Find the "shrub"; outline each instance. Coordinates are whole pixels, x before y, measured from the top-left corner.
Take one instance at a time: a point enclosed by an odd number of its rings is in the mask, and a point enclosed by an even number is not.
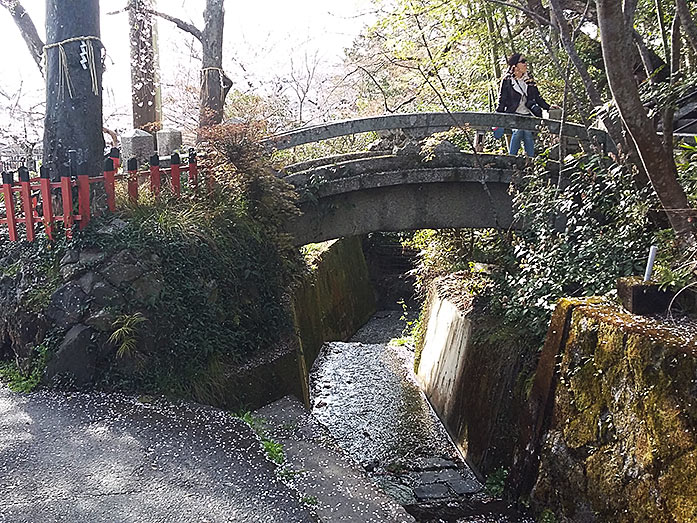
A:
[[[171,198],[166,191],[157,199],[144,193],[137,204],[120,203],[119,215],[127,224],[107,235],[98,231],[114,217],[108,215],[95,219],[84,231],[76,231],[73,239],[51,243],[42,238],[33,244],[19,243],[13,246],[13,257],[5,256],[3,265],[12,273],[16,263],[29,268],[23,278],[36,280],[36,291],[26,301],[25,306],[41,310],[59,282],[58,263],[65,249],[100,248],[108,254],[127,250],[144,260],[154,260],[162,288],[158,295],[144,300],[133,294],[113,311],[118,318],[111,340],[118,348],[118,356],[103,373],[102,385],[170,393],[213,403],[222,402],[223,385],[232,366],[240,360],[274,344],[290,329],[290,319],[285,308],[286,292],[302,265],[299,255],[279,227],[295,210],[293,193],[289,185],[277,178],[269,166],[268,155],[258,143],[257,128],[244,126],[222,126],[210,131],[209,140],[201,152],[200,172],[213,189],[209,194],[202,183],[198,193],[188,192],[180,199]]]
[[[514,212],[516,221],[524,227],[517,232],[462,230],[418,231],[408,243],[421,249],[420,263],[417,271],[422,287],[435,277],[460,270],[478,270],[477,261],[494,265],[485,268],[490,274],[491,284],[484,289],[492,312],[501,315],[509,325],[519,326],[539,340],[545,335],[550,313],[560,297],[613,294],[617,277],[642,273],[650,244],[657,241],[665,247],[670,244],[651,221],[651,210],[657,208],[657,202],[650,188],[638,189],[627,166],[597,154],[580,154],[568,159],[563,177],[551,176],[547,171],[546,158],[540,158],[522,174],[513,187]]]

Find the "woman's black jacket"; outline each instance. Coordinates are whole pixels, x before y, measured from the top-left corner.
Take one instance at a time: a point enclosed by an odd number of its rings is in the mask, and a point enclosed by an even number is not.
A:
[[[507,75],[503,80],[501,85],[498,104],[496,112],[511,113],[515,113],[520,103],[521,94],[513,88],[511,76]],[[530,80],[527,83],[527,96],[529,106],[535,103],[545,110],[549,110],[550,106],[542,97],[534,81]]]

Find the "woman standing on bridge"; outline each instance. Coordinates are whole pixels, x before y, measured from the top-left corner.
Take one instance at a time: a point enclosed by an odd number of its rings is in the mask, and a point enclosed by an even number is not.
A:
[[[542,117],[542,109],[548,110],[552,107],[542,98],[533,79],[528,73],[528,65],[527,60],[521,53],[515,53],[508,58],[508,72],[501,83],[497,112],[509,113]],[[517,155],[522,140],[526,156],[534,157],[534,132],[527,130],[514,128],[510,143],[509,154]]]

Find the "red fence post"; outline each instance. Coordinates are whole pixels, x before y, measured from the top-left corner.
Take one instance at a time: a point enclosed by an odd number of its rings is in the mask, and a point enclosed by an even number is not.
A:
[[[115,180],[116,170],[113,157],[105,158],[104,167],[105,190],[107,195],[107,201],[108,209],[112,212],[114,212],[116,208],[115,199]]]
[[[23,166],[18,169],[23,212],[24,212],[24,220],[26,227],[27,240],[31,242],[34,241],[35,236],[34,223],[34,210],[32,204],[30,175],[29,170]]]
[[[152,193],[157,197],[159,197],[161,190],[161,177],[159,156],[157,154],[153,154],[150,158],[150,166],[151,188]]]
[[[46,233],[49,239],[53,241],[53,224],[54,220],[52,202],[51,190],[50,171],[46,166],[40,166],[40,184],[42,204],[43,221]]]
[[[198,187],[198,173],[196,153],[194,149],[189,149],[189,158],[188,156],[189,164],[189,182],[195,191]]]
[[[171,168],[171,174],[172,186],[174,194],[178,199],[181,195],[181,160],[180,155],[176,152],[172,153],[170,162]]]
[[[132,158],[127,161],[127,166],[128,176],[127,180],[128,188],[129,202],[135,205],[138,201],[138,163],[136,158]]]
[[[72,238],[73,213],[72,180],[70,174],[71,171],[68,165],[64,165],[60,173],[61,192],[63,208],[63,219],[65,232],[67,238]]]
[[[6,210],[6,219],[9,231],[9,237],[11,241],[17,241],[16,222],[14,202],[14,198],[12,189],[13,179],[12,173],[2,172],[3,192],[4,199]]]
[[[91,218],[90,211],[90,187],[89,176],[85,174],[78,175],[78,211],[80,215],[80,229],[84,229],[88,224]]]

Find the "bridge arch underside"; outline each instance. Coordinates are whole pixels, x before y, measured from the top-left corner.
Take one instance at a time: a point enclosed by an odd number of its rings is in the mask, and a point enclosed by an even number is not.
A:
[[[289,224],[288,232],[292,234],[298,246],[346,236],[363,235],[372,232],[392,232],[421,229],[460,228],[508,228],[512,226],[512,203],[508,183],[497,182],[483,184],[477,181],[461,182],[442,181],[426,183],[412,183],[382,186],[323,196],[315,201],[307,201],[301,204],[302,215]]]

